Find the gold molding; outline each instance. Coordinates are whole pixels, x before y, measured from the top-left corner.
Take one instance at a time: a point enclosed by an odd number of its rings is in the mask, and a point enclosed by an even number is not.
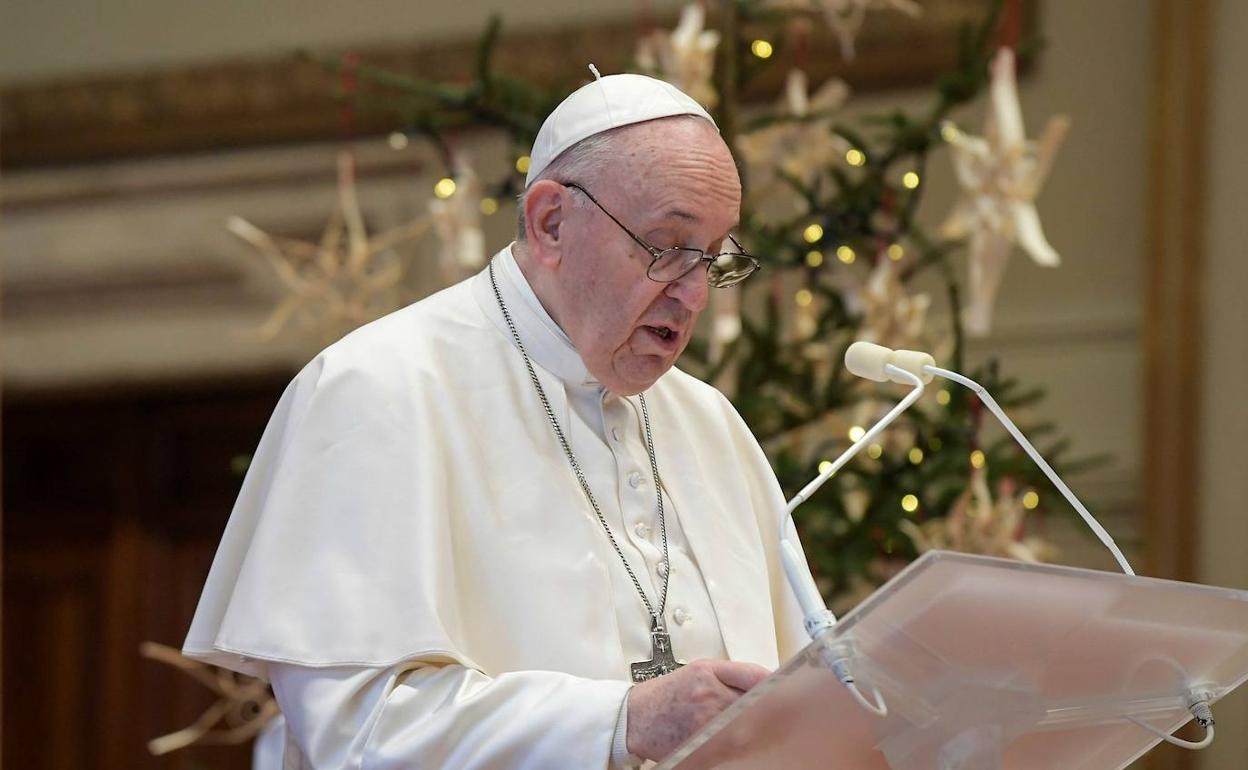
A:
[[[1205,132],[1208,122],[1210,0],[1160,0],[1156,6],[1154,87],[1152,99],[1148,257],[1145,301],[1144,496],[1150,574],[1186,580],[1195,579],[1198,450],[1201,381],[1202,283],[1207,167]]]
[[[243,59],[117,75],[85,76],[41,82],[9,84],[0,89],[0,166],[12,168],[342,138],[341,103],[334,98],[340,79],[314,63],[288,56],[268,59]],[[847,64],[840,57],[835,39],[820,19],[812,19],[806,66],[813,84],[833,75],[846,79],[859,92],[931,85],[937,75],[954,65],[959,28],[982,19],[990,0],[926,0],[924,17],[916,20],[899,13],[871,13],[859,39],[857,59]],[[504,32],[495,56],[496,70],[552,86],[573,87],[583,74],[582,62],[594,61],[605,72],[627,68],[638,31],[634,19],[591,22],[582,26]],[[451,41],[430,41],[403,47],[375,47],[354,51],[360,62],[438,81],[464,81],[473,70],[476,38]],[[769,98],[781,92],[784,74],[794,61],[783,50],[751,84],[754,98]],[[366,135],[387,130],[394,125],[389,116],[361,114],[354,117],[354,132]],[[1023,30],[1035,29],[1035,2],[1023,3]]]
[[[1142,495],[1147,575],[1192,581],[1197,579],[1200,499],[1199,481],[1203,329],[1202,281],[1207,207],[1207,130],[1209,116],[1211,11],[1210,0],[1158,0],[1154,15],[1154,57],[1148,214],[1149,228],[1144,305],[1143,462]],[[1144,766],[1184,770],[1197,766],[1192,753],[1163,745],[1151,752]]]

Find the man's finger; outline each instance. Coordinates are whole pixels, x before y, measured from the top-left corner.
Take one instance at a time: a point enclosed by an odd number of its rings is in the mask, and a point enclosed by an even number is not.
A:
[[[716,677],[724,684],[729,687],[742,692],[749,690],[770,675],[770,671],[764,667],[751,663],[727,661],[715,661],[712,670]]]

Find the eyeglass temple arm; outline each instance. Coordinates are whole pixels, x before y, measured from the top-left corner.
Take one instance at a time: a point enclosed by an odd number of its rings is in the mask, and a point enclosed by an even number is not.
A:
[[[567,183],[563,186],[572,188],[582,192],[597,207],[633,240],[656,259],[662,254],[657,248],[644,242],[605,208],[596,199],[588,190],[576,183]]]

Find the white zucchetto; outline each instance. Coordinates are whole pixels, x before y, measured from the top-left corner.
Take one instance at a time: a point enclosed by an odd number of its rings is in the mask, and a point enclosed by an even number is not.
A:
[[[671,116],[692,115],[703,118],[715,125],[711,116],[699,103],[674,86],[661,80],[638,74],[621,74],[600,76],[591,64],[596,79],[580,88],[564,99],[546,119],[540,129],[533,145],[525,185],[530,186],[551,162],[571,146],[593,135],[618,127]]]

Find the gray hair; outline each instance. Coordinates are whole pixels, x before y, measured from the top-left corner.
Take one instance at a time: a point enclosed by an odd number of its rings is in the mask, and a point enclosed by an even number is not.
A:
[[[616,139],[618,128],[589,136],[566,149],[547,165],[533,182],[550,179],[561,183],[575,181],[591,186],[597,181],[598,175],[611,157],[610,150]],[[528,192],[527,186],[517,197],[517,225],[516,240],[520,242],[526,241],[525,205]]]
[[[596,186],[602,171],[618,153],[613,152],[615,146],[621,139],[621,132],[638,124],[629,124],[591,135],[566,149],[547,165],[533,182],[549,179],[560,183],[577,182],[592,188]],[[524,210],[528,191],[528,187],[517,196],[517,225],[516,240],[523,243],[526,239],[526,226]],[[702,117],[695,115],[680,115],[659,119],[664,120],[689,120],[706,121]],[[590,206],[589,201],[580,201],[579,206]]]

